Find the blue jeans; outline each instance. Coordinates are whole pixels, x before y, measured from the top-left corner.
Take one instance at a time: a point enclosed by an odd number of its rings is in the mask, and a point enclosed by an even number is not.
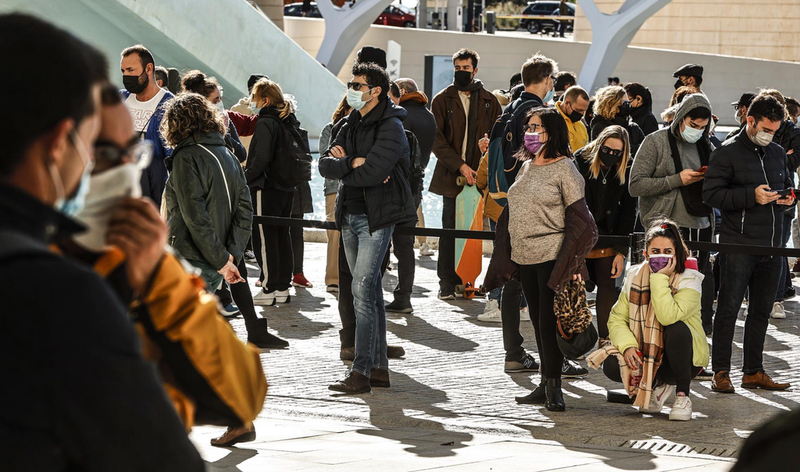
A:
[[[352,290],[356,318],[355,341],[355,357],[351,369],[369,378],[371,368],[388,369],[386,330],[386,316],[383,297],[381,264],[386,254],[394,229],[394,225],[370,232],[367,215],[354,215],[345,213],[342,218],[341,233],[347,260],[352,276]]]
[[[713,372],[730,371],[731,366],[732,346],[737,318],[745,292],[749,288],[750,299],[744,328],[743,357],[742,371],[746,374],[754,374],[763,370],[763,349],[770,316],[774,300],[774,290],[778,283],[782,258],[774,257],[737,254],[723,254],[721,258],[721,284],[718,299],[718,307],[714,321],[712,355]]]

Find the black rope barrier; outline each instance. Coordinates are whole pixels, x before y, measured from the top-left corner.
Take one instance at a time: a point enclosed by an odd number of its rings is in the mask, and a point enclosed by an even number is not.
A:
[[[800,258],[800,249],[776,248],[764,246],[754,246],[691,241],[685,241],[690,250],[763,256],[796,257]],[[422,228],[407,226],[397,226],[394,231],[398,234],[402,234],[418,236],[443,237],[466,239],[493,240],[496,234],[492,231],[477,231],[435,228]],[[267,216],[253,216],[254,224],[274,226],[297,226],[329,230],[337,230],[334,222]],[[595,247],[600,248],[624,245],[630,247],[638,247],[643,239],[644,234],[634,233],[628,236],[600,236],[598,242]]]

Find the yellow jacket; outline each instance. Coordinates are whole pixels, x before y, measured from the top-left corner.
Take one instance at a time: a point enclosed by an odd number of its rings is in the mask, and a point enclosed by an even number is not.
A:
[[[175,255],[166,253],[154,275],[147,293],[134,301],[127,279],[124,254],[115,247],[97,258],[93,265],[95,272],[105,278],[120,296],[124,304],[129,302],[131,315],[142,340],[144,357],[158,365],[165,390],[188,431],[195,424],[211,424],[227,426],[249,426],[262,408],[268,387],[258,351],[240,341],[226,320],[219,315],[216,297],[206,291],[203,280],[189,271]]]
[[[488,153],[484,153],[480,160],[477,175],[477,180],[476,184],[479,190],[484,196],[484,215],[496,223],[504,208],[498,204],[494,199],[490,197],[487,187],[488,187]]]
[[[569,142],[573,153],[588,144],[589,140],[589,136],[585,124],[581,121],[575,122],[573,123],[566,114],[562,111],[561,107],[563,102],[556,102],[556,108],[565,120],[569,133]]]

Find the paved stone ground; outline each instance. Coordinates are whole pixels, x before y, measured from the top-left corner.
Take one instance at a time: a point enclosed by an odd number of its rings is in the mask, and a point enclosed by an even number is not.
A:
[[[402,345],[406,351],[405,359],[390,361],[392,387],[357,396],[336,397],[326,387],[344,375],[348,364],[339,360],[338,317],[335,297],[324,290],[325,244],[306,243],[305,274],[314,285],[314,289],[298,289],[288,305],[264,308],[272,330],[292,343],[289,349],[266,352],[261,356],[271,389],[257,424],[260,439],[250,452],[222,453],[204,446],[220,428],[197,428],[193,436],[208,459],[219,470],[235,470],[233,462],[273,464],[271,470],[300,470],[288,466],[306,463],[327,470],[338,470],[339,465],[372,458],[372,466],[390,465],[391,470],[419,470],[467,464],[463,470],[485,470],[478,467],[496,465],[495,470],[512,469],[513,464],[539,470],[603,462],[610,467],[637,470],[669,470],[695,467],[697,458],[732,458],[748,434],[759,424],[779,412],[797,406],[800,396],[796,387],[785,392],[748,391],[739,387],[741,371],[732,372],[737,394],[725,395],[712,392],[710,382],[693,382],[691,394],[695,408],[692,422],[668,422],[666,407],[661,415],[640,415],[634,408],[605,401],[605,389],[619,387],[594,370],[583,380],[563,381],[567,412],[550,412],[542,407],[516,405],[514,396],[524,394],[540,379],[538,374],[505,374],[500,324],[479,323],[476,318],[483,310],[484,300],[444,302],[437,299],[436,256],[418,258],[413,300],[415,311],[412,315],[388,314],[388,343]],[[789,301],[787,320],[771,320],[766,343],[765,366],[776,378],[800,384],[800,371],[796,368],[800,344],[800,304]],[[531,323],[524,318],[521,327],[527,350],[536,353]],[[740,364],[744,308],[734,342],[734,365]],[[567,462],[531,460],[533,451],[560,457]],[[384,279],[385,294],[389,301],[395,277],[391,271]],[[231,323],[244,340],[244,322],[240,318]],[[713,470],[727,470],[729,463],[704,463]],[[291,455],[290,464],[274,465],[278,456]],[[351,442],[369,447],[353,449]]]

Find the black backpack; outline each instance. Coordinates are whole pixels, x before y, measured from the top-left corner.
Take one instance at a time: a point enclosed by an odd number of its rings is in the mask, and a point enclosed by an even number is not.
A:
[[[287,120],[281,120],[274,116],[266,115],[278,121],[281,133],[277,136],[273,160],[268,174],[280,185],[284,187],[295,187],[311,180],[312,156],[307,131],[299,126],[298,122]]]
[[[412,131],[405,130],[406,137],[408,141],[410,153],[410,166],[408,174],[406,176],[414,198],[416,207],[420,206],[423,187],[423,183],[425,175],[425,170],[421,164],[421,152],[418,140]]]

